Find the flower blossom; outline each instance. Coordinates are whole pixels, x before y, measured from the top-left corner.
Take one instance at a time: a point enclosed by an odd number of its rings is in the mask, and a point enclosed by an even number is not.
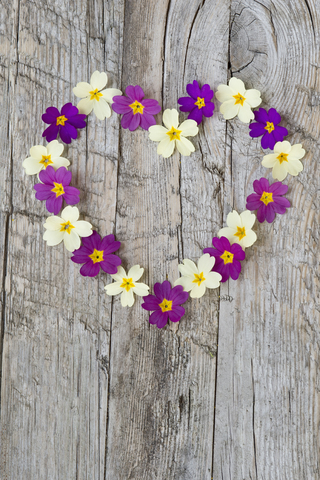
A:
[[[241,271],[241,265],[240,261],[243,261],[245,258],[245,252],[239,244],[235,243],[232,246],[229,241],[226,237],[222,236],[221,238],[214,237],[212,240],[212,243],[215,248],[210,247],[203,250],[203,252],[215,257],[215,263],[213,267],[213,271],[221,274],[222,278],[221,283],[226,282],[230,276],[233,280],[237,280]]]
[[[78,134],[77,129],[85,128],[86,124],[85,120],[86,116],[78,113],[78,109],[69,102],[62,107],[61,112],[55,107],[48,107],[45,114],[42,115],[42,120],[46,123],[51,125],[43,132],[42,137],[46,137],[46,141],[50,142],[56,139],[59,134],[62,141],[67,144],[71,144],[71,139],[76,139]]]
[[[50,165],[56,170],[61,166],[68,167],[70,164],[69,160],[61,156],[63,152],[64,148],[63,144],[59,143],[57,140],[53,140],[45,147],[41,145],[37,145],[30,148],[30,156],[24,160],[22,165],[25,169],[26,175],[31,175],[38,174],[41,170],[45,169]]]
[[[167,324],[168,318],[173,322],[178,322],[185,313],[185,309],[180,305],[186,302],[189,296],[187,292],[183,291],[183,288],[180,284],[172,288],[169,281],[165,281],[162,284],[157,282],[154,286],[154,291],[155,295],[148,295],[143,298],[144,302],[142,308],[149,311],[153,311],[149,318],[149,324],[156,324],[158,328],[162,328]]]
[[[182,276],[174,282],[174,285],[179,285],[183,286],[184,290],[190,292],[190,298],[199,298],[203,296],[207,288],[212,289],[220,287],[220,282],[222,278],[220,274],[212,271],[215,262],[215,258],[206,253],[199,258],[197,266],[193,261],[186,259],[183,260],[183,264],[179,264],[178,268]]]
[[[274,152],[270,154],[264,156],[262,161],[262,165],[267,168],[272,168],[272,177],[277,180],[281,181],[285,179],[288,173],[294,176],[297,176],[299,172],[303,171],[303,166],[300,160],[305,154],[305,150],[303,149],[301,144],[296,144],[291,146],[290,142],[286,141],[281,142],[277,142],[274,147]]]
[[[61,211],[61,217],[55,216],[48,217],[44,225],[46,231],[43,236],[44,240],[47,241],[48,246],[53,246],[57,245],[63,241],[65,246],[68,251],[72,252],[80,247],[80,237],[89,237],[92,233],[92,225],[86,221],[79,221],[79,211],[77,207],[67,206]]]
[[[226,120],[231,119],[238,116],[241,121],[245,123],[248,123],[255,117],[251,109],[257,107],[261,102],[260,92],[255,89],[246,90],[243,82],[239,79],[232,77],[229,82],[229,86],[222,84],[218,86],[218,90],[216,93],[216,97],[222,104],[220,107],[220,111]]]
[[[117,272],[117,267],[121,264],[121,260],[118,256],[113,254],[116,251],[120,248],[122,242],[115,241],[115,237],[111,234],[101,239],[100,235],[93,229],[92,235],[82,239],[82,245],[77,250],[73,251],[73,255],[71,259],[74,263],[83,264],[79,271],[82,276],[96,277],[99,273],[101,268],[105,273],[113,274]]]
[[[252,229],[256,219],[256,216],[247,210],[243,212],[239,215],[234,209],[233,212],[230,212],[227,217],[227,223],[228,227],[223,228],[219,230],[218,235],[219,237],[224,236],[229,240],[231,244],[238,243],[241,247],[246,248],[252,245],[257,239],[257,235]]]
[[[61,209],[63,201],[64,199],[68,205],[73,205],[79,203],[79,198],[80,192],[76,187],[69,186],[72,178],[72,173],[64,167],[60,167],[56,172],[53,167],[49,165],[45,170],[40,171],[39,178],[42,183],[35,184],[34,188],[36,191],[35,197],[40,201],[46,200],[46,207],[49,212],[57,215]]]
[[[130,85],[126,89],[126,96],[115,96],[114,99],[113,110],[119,114],[123,114],[121,121],[122,127],[131,131],[136,130],[140,125],[143,130],[148,130],[150,126],[157,124],[153,116],[161,111],[161,107],[156,99],[144,99],[144,92],[139,85],[135,86]]]
[[[163,122],[166,126],[156,125],[149,127],[149,137],[152,141],[160,142],[157,149],[157,153],[165,158],[170,157],[173,153],[176,145],[179,152],[184,156],[188,156],[195,151],[195,146],[185,137],[189,136],[193,136],[197,135],[198,131],[197,123],[193,120],[185,120],[179,127],[179,115],[177,109],[166,109],[163,114]]]
[[[116,295],[121,294],[121,305],[124,307],[129,306],[129,307],[133,306],[135,300],[133,295],[143,296],[148,295],[149,288],[146,284],[137,282],[141,277],[143,275],[144,269],[139,267],[141,265],[135,265],[131,267],[127,274],[122,266],[119,266],[116,274],[110,276],[116,281],[104,287],[108,295]]]
[[[289,134],[288,133],[287,129],[278,125],[281,121],[281,117],[279,113],[274,108],[270,108],[268,112],[263,108],[258,109],[260,110],[254,112],[254,115],[256,122],[251,123],[249,126],[250,132],[249,131],[250,136],[254,138],[262,136],[261,143],[262,149],[267,149],[268,148],[272,150],[274,147],[276,142],[283,141],[284,137]]]
[[[73,92],[77,97],[81,99],[77,105],[80,114],[89,115],[93,111],[98,119],[103,120],[111,116],[111,110],[110,106],[113,102],[113,97],[122,95],[121,90],[113,88],[104,88],[108,82],[108,78],[107,73],[96,71],[91,76],[90,83],[84,82],[80,82],[73,88]]]
[[[282,197],[282,195],[286,194],[288,190],[288,186],[278,182],[269,185],[269,181],[265,178],[253,181],[253,186],[256,193],[251,194],[247,198],[246,208],[252,211],[257,209],[257,218],[260,223],[264,222],[266,219],[269,224],[274,220],[276,213],[282,214],[286,213],[286,208],[290,208],[290,203],[288,199]]]
[[[187,87],[186,87],[189,97],[182,97],[178,99],[178,104],[182,106],[180,106],[180,112],[189,112],[188,119],[195,120],[199,125],[204,117],[212,117],[215,106],[212,100],[214,94],[209,85],[205,84],[201,89],[198,83],[195,79],[192,84],[187,84]]]

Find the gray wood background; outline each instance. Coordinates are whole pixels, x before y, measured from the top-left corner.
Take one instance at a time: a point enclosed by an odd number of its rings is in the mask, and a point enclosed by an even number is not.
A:
[[[40,0],[3,0],[1,4],[0,97],[1,107],[0,244],[1,286],[1,479],[20,480],[212,480],[319,480],[320,387],[319,360],[320,327],[319,270],[320,203],[319,156],[320,111],[319,0]],[[292,208],[272,224],[257,225],[258,241],[248,251],[240,279],[187,304],[187,314],[180,323],[161,330],[148,325],[148,313],[141,309],[139,299],[132,309],[122,309],[119,297],[110,299],[102,288],[111,278],[104,274],[94,279],[82,278],[63,245],[51,249],[42,239],[46,208],[33,197],[35,178],[26,176],[21,165],[31,146],[42,143],[43,124],[40,117],[47,107],[76,100],[71,90],[79,81],[87,81],[94,70],[107,71],[114,87],[140,84],[148,96],[155,98],[166,108],[176,108],[179,96],[184,95],[186,84],[196,79],[216,89],[233,74],[262,92],[263,106],[278,108],[292,143],[302,143],[307,152],[302,173],[297,178],[287,177]],[[184,258],[197,259],[224,222],[232,207],[242,211],[254,180],[265,174],[259,140],[250,139],[247,126],[236,120],[226,123],[216,107],[216,113],[201,126],[192,157],[159,158],[147,132],[120,130],[118,114],[102,122],[92,115],[78,139],[65,152],[72,163],[73,183],[81,189],[81,213],[104,235],[114,232],[122,244],[120,252],[125,268],[137,263],[145,267],[145,283],[177,279],[177,263]]]

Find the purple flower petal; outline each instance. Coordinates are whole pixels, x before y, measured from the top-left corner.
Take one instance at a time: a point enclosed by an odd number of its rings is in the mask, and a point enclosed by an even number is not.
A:
[[[156,122],[155,118],[151,115],[147,113],[144,112],[142,116],[141,114],[140,121],[140,127],[144,129],[144,130],[148,130],[150,126],[152,126],[156,124]]]
[[[215,256],[215,253],[217,253],[217,250],[211,247],[208,247],[204,249],[203,250],[204,255],[205,253],[209,253],[211,257],[212,256]]]
[[[279,113],[274,108],[270,108],[268,111],[269,122],[271,122],[275,125],[274,126],[279,124],[281,121],[281,117]]]
[[[271,192],[275,195],[282,195],[286,194],[288,190],[288,186],[279,181],[280,182],[276,182],[270,185],[269,190],[269,192]]]
[[[52,196],[52,190],[51,192],[52,187],[48,185],[40,184],[41,183],[34,185],[34,189],[36,190],[35,198],[41,201],[46,200]]]
[[[49,213],[54,213],[54,215],[58,215],[61,209],[63,201],[63,196],[55,197],[55,194],[54,194],[46,200],[46,207]]]
[[[138,127],[140,123],[141,114],[140,113],[136,113],[138,114],[133,115],[130,122],[129,126],[129,130],[132,131],[136,130]]]
[[[98,275],[100,271],[100,268],[99,263],[95,263],[95,265],[91,259],[88,260],[80,269],[80,273],[83,277],[84,276],[94,277]]]
[[[263,149],[268,149],[268,148],[272,150],[273,149],[275,144],[275,140],[273,134],[273,132],[269,134],[266,130],[265,133],[262,137],[261,141],[261,145]]]
[[[275,213],[274,209],[271,204],[268,204],[266,207],[265,216],[266,220],[268,223],[272,223],[274,221],[275,217]]]
[[[199,85],[197,81],[195,79],[192,84],[187,84],[187,85],[186,89],[188,94],[189,95],[196,100],[198,99],[196,98],[201,96],[201,93]]]
[[[142,88],[138,85],[134,87],[134,97],[139,103],[144,97],[144,92]]]
[[[49,184],[53,186],[53,183],[56,181],[55,172],[54,168],[50,165],[47,168],[39,172],[39,178],[42,183]]]
[[[245,258],[245,252],[240,245],[235,243],[231,246],[229,251],[234,254],[234,259],[237,260],[243,261]]]
[[[57,169],[55,173],[55,181],[58,183],[62,184],[63,186],[67,186],[70,184],[72,177],[72,173],[65,168],[67,167],[62,166]],[[49,166],[48,166],[46,170],[49,170],[47,169],[51,167]]]
[[[182,106],[180,106],[180,111],[183,112],[188,112],[195,108],[195,99],[188,97],[182,97],[178,99],[178,104]]]
[[[107,259],[99,263],[103,271],[110,274],[116,274],[118,269],[116,268],[121,265],[121,260],[118,256],[114,255],[107,255]]]
[[[168,312],[168,314],[170,321],[175,322],[181,321],[180,320],[185,313],[185,309],[183,307],[179,306],[174,306],[176,307],[172,310]]]
[[[127,87],[125,92],[127,96],[128,97],[134,102],[136,100],[135,95],[135,90],[134,86],[131,85],[127,86]]]
[[[207,102],[204,108],[203,106],[201,110],[203,115],[208,118],[209,117],[211,117],[215,108],[215,106],[213,102],[209,102],[208,104]]]
[[[73,106],[71,102],[69,102],[62,107],[61,112],[61,117],[63,114],[66,118],[70,119],[69,118],[78,114],[78,108],[74,106]]]
[[[261,223],[263,223],[265,221],[266,215],[266,208],[265,203],[264,205],[262,201],[257,211],[257,220]]]
[[[76,139],[78,135],[77,129],[72,125],[67,122],[66,122],[64,126],[61,126],[60,135],[61,138],[62,136],[62,130],[67,132],[70,136],[72,139]]]
[[[240,265],[240,272],[236,266],[235,262],[229,264],[229,270],[230,276],[233,280],[237,280],[241,271],[241,266],[239,262],[236,263],[239,265]]]
[[[264,124],[258,123],[250,123],[249,128],[250,130],[249,135],[253,138],[258,137],[266,133],[265,126]]]
[[[132,113],[132,108],[128,105],[130,104],[123,104],[119,102],[115,102],[112,104],[112,108],[116,113],[121,114]]]
[[[195,120],[198,123],[196,124],[200,124],[202,120],[202,109],[199,109],[197,106],[189,113],[188,118],[189,119]]]
[[[161,111],[161,107],[158,101],[153,99],[145,99],[141,101],[141,104],[145,107],[143,111],[143,116],[146,113],[153,115],[157,114]]]
[[[156,324],[158,328],[163,328],[167,323],[168,318],[168,314],[160,311],[156,311],[152,313],[149,318],[149,323],[154,325],[155,324]]]
[[[71,135],[69,134],[67,129],[65,128],[67,124],[65,124],[65,126],[60,128],[60,137],[63,142],[67,144],[70,144],[71,142]]]
[[[283,141],[284,137],[288,135],[288,133],[287,129],[281,126],[277,126],[273,132],[274,138],[276,142],[281,141]]]
[[[131,121],[134,115],[132,109],[130,109],[131,111],[123,115],[122,119],[121,120],[121,124],[124,129],[127,129],[131,123]]]
[[[269,118],[267,113],[265,109],[263,108],[259,108],[259,110],[256,110],[254,113],[255,119],[257,122],[266,124],[267,121],[269,121]]]
[[[149,295],[144,297],[143,296],[144,303],[141,305],[143,309],[147,310],[148,311],[158,310],[162,311],[161,310],[159,306],[159,300],[153,295]]]
[[[200,98],[204,98],[205,99],[205,103],[209,102],[212,100],[214,93],[209,84],[204,84],[200,90]]]
[[[52,124],[43,132],[42,137],[46,137],[47,142],[51,142],[51,141],[56,139],[59,132],[59,126],[56,125],[56,124]]]
[[[86,123],[85,118],[86,120],[86,115],[84,114],[78,114],[75,116],[73,116],[68,119],[68,122],[65,123],[71,125],[74,127],[78,129],[81,129],[86,127]]]

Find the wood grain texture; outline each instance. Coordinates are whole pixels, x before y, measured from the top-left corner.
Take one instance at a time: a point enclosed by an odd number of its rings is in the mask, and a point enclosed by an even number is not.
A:
[[[1,343],[1,478],[35,480],[93,479],[98,480],[301,480],[315,480],[320,476],[319,465],[319,288],[320,186],[318,170],[320,122],[319,81],[319,15],[316,0],[229,0],[94,0],[44,1],[14,0],[1,8],[0,77],[1,126],[0,187]],[[123,90],[130,84],[140,84],[148,97],[156,98],[164,108],[177,108],[177,99],[185,93],[185,85],[197,78],[201,84],[208,82],[215,89],[233,75],[261,91],[265,108],[276,107],[289,131],[290,143],[302,143],[307,153],[302,174],[288,179],[291,209],[272,224],[257,225],[258,241],[248,251],[240,279],[187,304],[186,315],[178,325],[172,324],[161,330],[148,324],[148,313],[141,310],[139,298],[132,309],[122,309],[119,298],[106,297],[103,287],[112,280],[105,274],[95,279],[82,278],[62,245],[50,249],[42,239],[46,208],[32,194],[35,178],[26,176],[21,165],[31,146],[42,142],[42,114],[48,106],[76,102],[71,87],[88,79],[95,69],[108,72],[110,84]],[[217,107],[214,116],[204,122],[195,141],[196,151],[191,157],[158,158],[155,144],[149,140],[147,132],[122,130],[117,114],[103,122],[90,115],[87,127],[65,152],[72,164],[73,182],[81,191],[80,211],[103,236],[113,232],[122,243],[120,253],[125,269],[137,263],[145,268],[144,281],[150,285],[167,278],[172,282],[178,277],[178,264],[184,258],[197,259],[221,227],[232,208],[242,211],[254,179],[266,175],[259,140],[250,139],[247,126],[236,120],[225,122]]]

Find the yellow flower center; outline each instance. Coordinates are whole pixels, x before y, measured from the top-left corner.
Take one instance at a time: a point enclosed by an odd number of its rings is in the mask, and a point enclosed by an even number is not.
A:
[[[269,134],[275,129],[274,124],[271,122],[266,122],[266,126],[263,128],[267,130]]]
[[[47,155],[47,156],[42,155],[42,158],[39,163],[43,164],[45,168],[50,164],[54,163],[51,160],[51,155]]]
[[[61,227],[60,231],[65,231],[69,234],[70,234],[72,229],[75,228],[74,226],[70,224],[70,221],[66,221],[68,222],[62,223],[60,224],[62,228]]]
[[[91,258],[94,264],[100,262],[102,262],[104,260],[103,255],[104,251],[99,251],[95,249],[94,250],[93,252],[90,256],[89,254],[89,258]]]
[[[180,130],[178,130],[173,127],[172,126],[171,130],[166,133],[170,138],[170,141],[176,140],[180,140],[180,135],[182,131]]]
[[[224,264],[233,263],[233,260],[234,254],[226,250],[225,250],[223,254],[219,257],[224,261]]]
[[[135,285],[132,281],[132,278],[124,278],[122,279],[123,283],[120,286],[120,287],[125,289],[127,292],[133,287],[135,287]]]
[[[237,232],[233,235],[236,236],[239,238],[239,241],[246,236],[245,227],[237,227]]]
[[[164,298],[162,302],[159,305],[162,311],[163,312],[167,312],[172,310],[172,301],[168,301],[168,300]]]
[[[62,116],[58,116],[56,119],[56,125],[59,125],[64,126],[65,122],[68,120],[63,114]]]
[[[135,102],[129,105],[129,107],[131,107],[134,115],[138,113],[143,114],[144,107],[141,103],[136,100]]]
[[[205,103],[204,98],[197,97],[197,102],[196,100],[195,105],[199,106],[198,107],[198,109],[202,109],[200,108],[205,107]]]
[[[267,206],[269,203],[274,202],[273,197],[273,196],[272,192],[263,192],[261,196],[260,201],[261,201]]]
[[[103,96],[103,94],[99,92],[97,88],[94,90],[89,92],[90,96],[90,100],[95,100],[99,101],[101,99],[99,98]]]
[[[56,198],[65,193],[64,189],[62,184],[61,184],[54,182],[55,187],[50,191],[54,192],[56,194]]]
[[[236,102],[235,100],[235,105],[240,104],[242,107],[243,105],[245,100],[246,100],[244,96],[239,93],[238,94],[233,96],[233,98],[235,98]]]
[[[206,280],[205,279],[203,275],[203,272],[199,273],[201,274],[194,274],[195,280],[194,278],[193,283],[197,283],[199,287],[201,285],[202,281]]]
[[[277,157],[277,159],[280,163],[281,165],[284,161],[288,162],[288,158],[287,160],[288,154],[286,153],[280,153]]]

